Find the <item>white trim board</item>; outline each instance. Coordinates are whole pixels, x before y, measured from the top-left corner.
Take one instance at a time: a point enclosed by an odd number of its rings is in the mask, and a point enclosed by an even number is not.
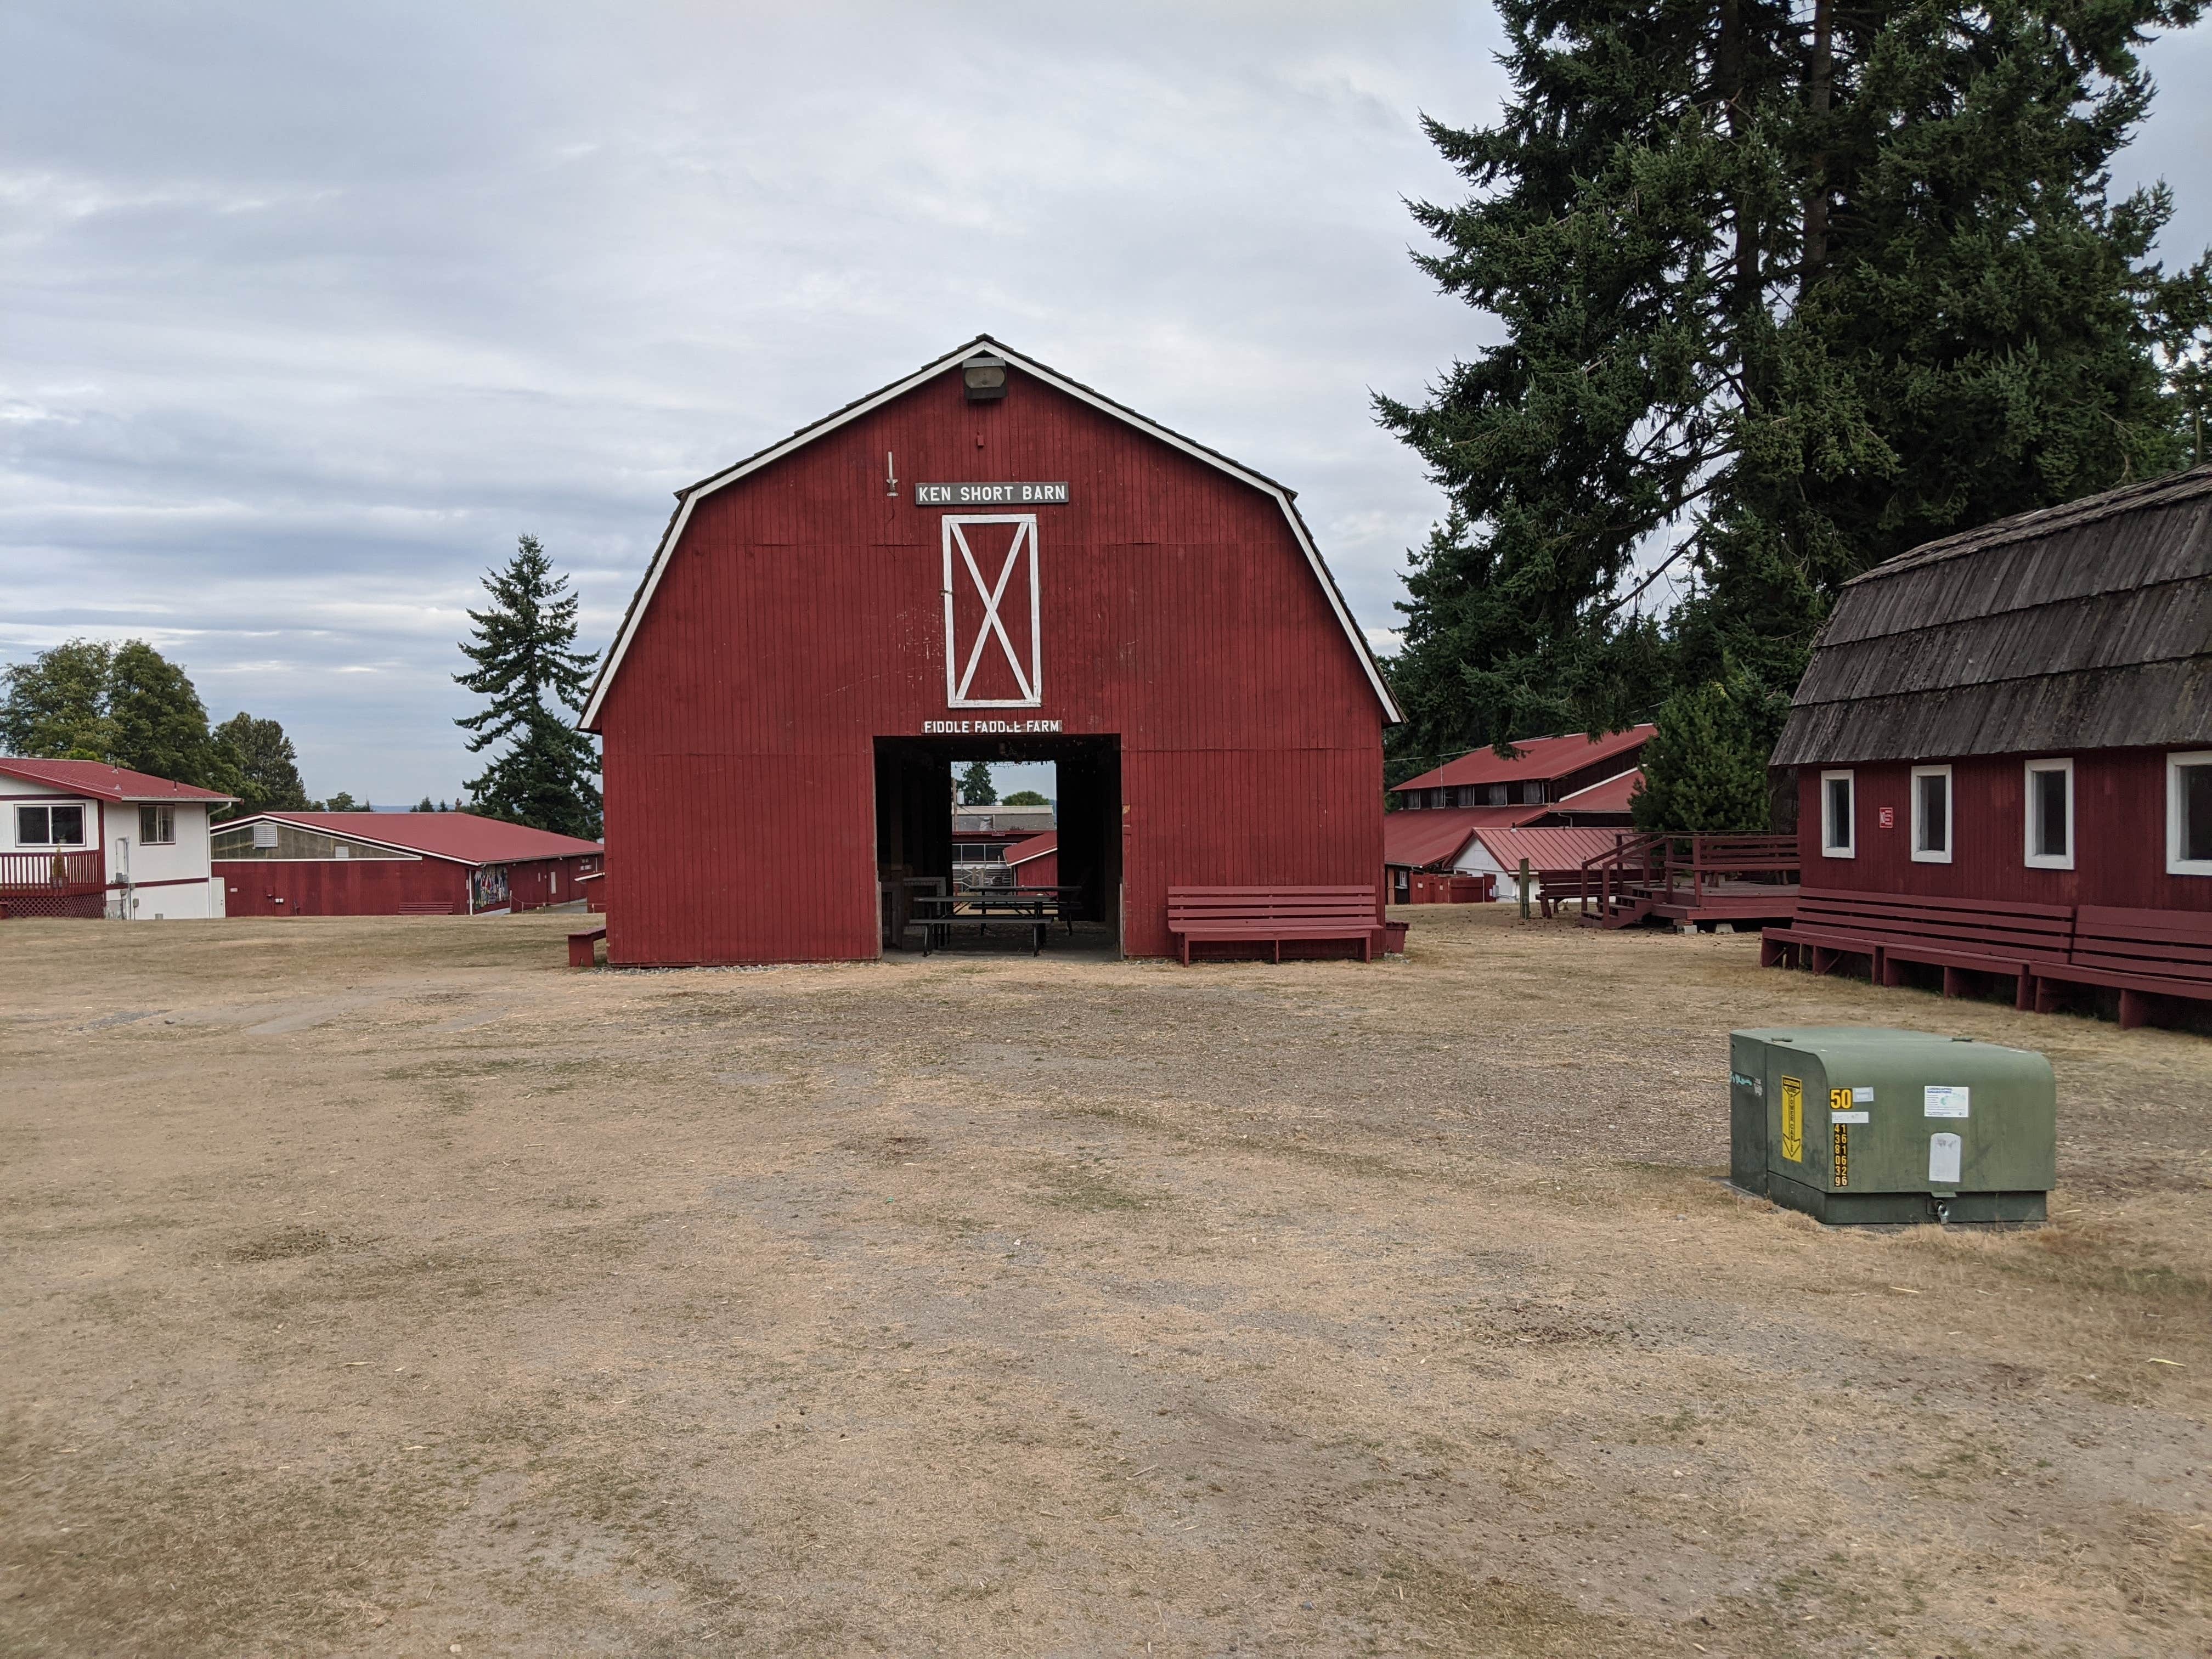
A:
[[[1267,477],[982,334],[903,378],[679,493],[680,501],[605,656],[577,726],[595,731],[605,697],[680,541],[697,500],[755,472],[958,366],[981,349],[992,351],[1024,373],[1275,499],[1390,723],[1405,719],[1295,505],[1292,492]]]

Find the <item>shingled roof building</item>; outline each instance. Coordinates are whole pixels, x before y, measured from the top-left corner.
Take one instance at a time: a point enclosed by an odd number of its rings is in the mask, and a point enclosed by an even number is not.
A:
[[[1798,769],[1801,844],[1806,886],[1940,898],[2212,911],[2212,466],[2006,520],[1914,550],[1848,583],[1816,648],[1772,760]]]

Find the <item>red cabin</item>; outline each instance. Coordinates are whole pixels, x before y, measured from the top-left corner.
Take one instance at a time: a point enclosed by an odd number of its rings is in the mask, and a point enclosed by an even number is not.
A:
[[[2011,982],[2022,1005],[2046,1006],[2083,989],[2120,992],[2124,1023],[2142,1018],[2152,998],[2212,997],[2212,467],[1996,523],[1901,555],[1848,584],[1802,682],[1773,761],[1796,769],[1803,891],[1790,929],[1770,931],[1770,959],[1802,954],[1817,964],[1864,959],[1888,983],[1910,972],[1942,973],[1947,990],[1991,974]]]
[[[1382,857],[1381,738],[1395,705],[1285,488],[984,337],[680,494],[678,506],[606,659],[583,720],[604,737],[609,960],[631,965],[873,958],[884,946],[883,892],[901,879],[951,878],[951,769],[975,759],[1057,763],[1059,884],[1131,955],[1168,955],[1170,885],[1373,885]]]

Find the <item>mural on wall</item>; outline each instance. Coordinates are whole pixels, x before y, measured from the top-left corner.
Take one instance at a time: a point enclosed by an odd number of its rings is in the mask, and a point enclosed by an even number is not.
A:
[[[507,868],[502,866],[488,866],[477,868],[471,875],[471,908],[475,910],[494,909],[505,907],[510,902]]]

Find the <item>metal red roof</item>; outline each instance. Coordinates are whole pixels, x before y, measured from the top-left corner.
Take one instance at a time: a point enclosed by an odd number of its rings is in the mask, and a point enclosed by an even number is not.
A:
[[[1398,791],[1427,787],[1496,783],[1560,777],[1609,757],[1632,755],[1656,732],[1656,725],[1647,724],[1591,739],[1586,732],[1517,741],[1518,758],[1506,761],[1490,748],[1483,748],[1394,787]]]
[[[228,830],[264,818],[465,864],[480,865],[603,854],[603,844],[464,812],[271,811],[230,821],[220,827]]]
[[[1518,824],[1542,816],[1548,809],[1541,805],[1395,811],[1384,815],[1384,865],[1419,869],[1452,864],[1480,827]]]
[[[1502,870],[1516,870],[1521,859],[1527,857],[1532,870],[1565,870],[1577,868],[1588,860],[1611,853],[1620,838],[1632,836],[1633,831],[1597,827],[1532,828],[1490,827],[1476,830],[1474,836]]]
[[[163,801],[229,802],[236,798],[95,761],[0,757],[0,773],[74,793],[117,802]]]
[[[1057,831],[1045,831],[1009,846],[1003,855],[1003,862],[1011,866],[1030,861],[1039,857],[1055,852],[1057,848]]]
[[[1555,810],[1565,811],[1629,811],[1632,797],[1642,783],[1643,775],[1640,767],[1628,770],[1553,803]]]

